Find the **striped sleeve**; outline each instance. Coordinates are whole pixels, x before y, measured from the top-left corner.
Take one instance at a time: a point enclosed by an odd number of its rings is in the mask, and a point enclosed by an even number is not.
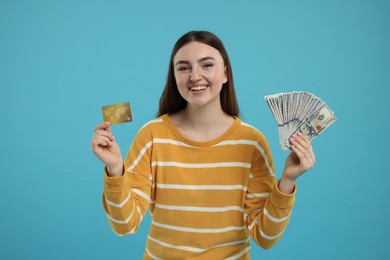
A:
[[[273,246],[281,237],[288,223],[295,199],[295,193],[288,195],[281,193],[278,188],[278,183],[275,178],[274,169],[271,152],[266,140],[263,136],[256,146],[253,158],[249,183],[244,205],[246,225],[254,241],[263,248],[267,249]]]
[[[116,177],[109,177],[105,173],[104,181],[103,204],[104,209],[111,227],[116,234],[120,236],[136,233],[144,215],[146,214],[150,201],[152,183],[151,166],[150,168],[152,139],[150,134],[146,129],[142,129],[137,134],[133,142],[124,162],[124,175]]]

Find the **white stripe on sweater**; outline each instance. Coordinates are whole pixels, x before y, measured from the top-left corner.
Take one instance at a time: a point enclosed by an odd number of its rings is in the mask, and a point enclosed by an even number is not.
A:
[[[264,207],[263,209],[259,210],[256,210],[251,212],[246,215],[249,215],[255,213],[256,213],[256,211],[260,212],[262,210],[264,215],[265,216],[270,220],[273,222],[278,223],[282,222],[289,219],[291,212],[288,215],[288,216],[281,218],[276,218],[271,215],[270,214]],[[256,216],[253,222],[249,225],[248,229],[251,230],[256,223],[256,225],[258,224],[257,217],[258,216]]]
[[[159,123],[163,122],[162,118],[157,118],[155,119],[150,121],[145,124],[141,127],[139,131],[144,128],[150,124],[155,123]]]
[[[137,173],[133,171],[136,166],[142,158],[143,156],[146,152],[152,145],[153,144],[153,140],[149,142],[148,142],[143,148],[140,152],[136,159],[128,169],[125,169],[128,171],[137,174]],[[140,130],[142,129],[148,125],[154,123],[159,123],[164,121],[160,118],[156,118],[158,119],[151,120],[151,121],[147,123],[143,126],[141,128],[138,132],[142,131]],[[149,179],[152,180],[152,178],[151,173]]]
[[[270,167],[268,159],[262,147],[258,144],[255,145],[255,146],[258,151],[260,151],[261,154],[265,162],[267,168],[270,174],[270,175],[275,176],[275,175],[272,170],[271,165]]]
[[[252,229],[255,224],[257,225],[258,221],[257,220],[257,215],[254,220],[250,225],[248,228],[250,232],[251,228]]]
[[[275,236],[270,236],[266,234],[261,230],[260,229],[259,225],[258,227],[257,226],[258,230],[259,231],[261,236],[266,239],[271,240],[278,238],[281,234],[282,235],[285,230],[285,229],[281,232]],[[255,224],[258,225],[258,223],[257,216],[255,219],[249,227],[249,230],[251,230]]]
[[[225,259],[226,260],[233,260],[237,259],[246,253],[250,250],[250,246],[247,247],[242,251],[236,255]]]
[[[200,233],[222,233],[232,231],[241,230],[243,230],[247,227],[243,226],[230,226],[222,228],[207,229],[205,228],[193,228],[176,226],[159,223],[155,221],[152,221],[152,224],[158,227],[173,230],[185,232]]]
[[[132,188],[131,191],[137,194],[150,202],[151,201],[150,196],[139,190],[135,188]]]
[[[229,167],[237,167],[250,168],[251,164],[249,163],[235,162],[229,162],[209,163],[200,163],[194,164],[177,162],[169,161],[164,161],[166,162],[160,161],[155,161],[153,162],[152,163],[152,167],[159,166],[164,166],[169,167],[169,166],[173,167],[192,168],[208,168]]]
[[[246,191],[248,187],[241,185],[189,185],[171,184],[156,184],[156,187],[162,189],[170,189],[189,190],[241,190]]]
[[[269,171],[270,175],[275,176],[275,175],[272,170],[271,165],[270,167],[268,159],[264,151],[261,146],[257,143],[256,142],[255,146],[257,150],[259,150],[262,155],[262,156]],[[246,123],[242,122],[241,123],[242,125],[248,127],[249,127],[256,130],[258,132],[262,134],[259,130],[252,126]]]
[[[157,138],[153,138],[153,143],[168,144],[170,144],[179,146],[190,147],[194,147],[192,146],[191,146],[183,142],[170,139]]]
[[[242,207],[236,206],[216,207],[205,207],[187,206],[183,206],[167,205],[156,203],[155,202],[155,207],[158,208],[170,210],[192,211],[199,212],[219,212],[234,211],[238,211],[242,212],[244,211]]]
[[[254,198],[265,198],[269,197],[270,192],[269,194],[269,192],[264,192],[266,193],[247,193],[246,196],[247,199]]]
[[[259,231],[262,237],[268,240],[272,240],[276,239],[284,233],[285,229],[281,232],[278,234],[274,236],[270,236],[266,234],[258,228]]]
[[[249,237],[247,240],[243,240],[232,242],[221,244],[216,245],[208,248],[198,248],[186,246],[178,246],[167,243],[156,239],[148,235],[148,239],[160,245],[165,247],[170,248],[181,250],[194,252],[201,253],[211,249],[214,248],[220,247],[233,245],[246,243],[249,239]]]
[[[117,236],[122,237],[127,235],[132,234],[132,231],[126,232],[128,233],[122,234],[118,233],[112,228],[113,231]]]
[[[284,221],[288,219],[289,219],[289,218],[291,214],[291,212],[285,217],[281,218],[277,218],[273,217],[264,207],[264,215],[273,222],[279,223]]]
[[[133,203],[133,209],[129,217],[125,220],[119,220],[115,219],[112,217],[107,213],[106,214],[108,218],[109,219],[113,222],[119,224],[127,224],[131,219],[135,210],[135,203]]]
[[[140,152],[136,159],[133,163],[127,170],[128,171],[132,172],[133,170],[142,158],[143,156],[150,147],[152,146],[153,142],[151,141],[147,143]]]
[[[129,193],[127,197],[120,203],[118,204],[111,201],[107,199],[105,199],[106,203],[111,206],[115,207],[120,208],[127,203],[131,196],[130,190]]]
[[[157,260],[162,260],[162,259],[155,256],[149,251],[147,247],[146,246],[146,251],[147,253],[152,259]]]
[[[137,210],[139,214],[140,218],[139,222],[141,222],[143,218],[143,216],[141,212],[141,210],[137,205]]]

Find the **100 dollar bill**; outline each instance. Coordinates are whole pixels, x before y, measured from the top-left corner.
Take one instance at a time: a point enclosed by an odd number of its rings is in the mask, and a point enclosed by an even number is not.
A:
[[[284,144],[281,144],[282,150],[286,151],[286,150],[290,149],[291,145],[289,140],[292,136],[298,132],[302,133],[310,141],[320,134],[324,130],[336,121],[336,118],[333,113],[326,104],[324,104],[306,119],[307,120],[300,124],[295,132],[286,139],[284,140]]]

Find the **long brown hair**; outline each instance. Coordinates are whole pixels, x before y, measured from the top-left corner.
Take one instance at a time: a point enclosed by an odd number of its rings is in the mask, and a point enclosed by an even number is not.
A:
[[[239,109],[235,92],[232,71],[230,61],[226,50],[221,40],[217,36],[210,32],[206,31],[191,31],[180,37],[174,46],[171,54],[166,85],[159,101],[159,110],[157,116],[160,116],[167,113],[175,113],[185,108],[187,104],[187,102],[179,93],[174,74],[174,70],[173,61],[174,57],[181,47],[191,42],[196,41],[211,46],[219,51],[223,59],[226,70],[228,81],[223,84],[220,94],[221,107],[224,112],[232,116],[239,116]]]

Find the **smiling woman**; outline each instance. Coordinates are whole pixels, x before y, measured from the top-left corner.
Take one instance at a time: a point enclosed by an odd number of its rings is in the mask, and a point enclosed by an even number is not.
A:
[[[209,45],[197,42],[191,42],[181,48],[176,54],[174,58],[176,83],[180,94],[187,102],[187,109],[191,109],[194,107],[203,107],[207,105],[211,105],[221,107],[220,102],[220,94],[223,84],[227,82],[226,69],[222,58],[218,51]]]
[[[184,109],[187,105],[187,101],[183,98],[179,92],[177,78],[179,69],[183,70],[184,75],[192,76],[192,74],[190,61],[185,59],[181,60],[177,55],[178,53],[183,55],[190,48],[183,48],[186,50],[180,50],[188,44],[195,44],[199,46],[206,45],[202,47],[212,53],[212,55],[207,55],[207,52],[198,57],[199,61],[194,57],[193,63],[203,63],[205,69],[213,65],[218,59],[222,58],[224,70],[224,74],[227,78],[227,81],[222,85],[223,87],[220,92],[220,98],[223,111],[232,116],[239,116],[239,110],[236,98],[230,61],[226,50],[220,39],[210,32],[199,31],[193,31],[184,35],[178,40],[173,48],[171,56],[166,85],[161,97],[158,116],[168,113],[174,113]],[[214,59],[213,63],[210,62]],[[197,77],[199,75],[193,75]]]
[[[124,161],[108,122],[104,122],[96,127],[91,146],[94,153],[105,165],[103,205],[112,228],[119,236],[136,233],[148,207],[152,215],[152,223],[146,243],[144,259],[250,259],[250,238],[265,249],[270,248],[280,239],[288,223],[295,199],[295,180],[313,165],[316,160],[310,143],[303,135],[296,135],[291,139],[292,151],[287,158],[281,180],[276,180],[271,152],[266,139],[260,131],[240,120],[229,58],[221,41],[213,33],[202,31],[192,31],[182,36],[177,42],[172,51],[166,86],[160,100],[158,116],[139,130]]]

